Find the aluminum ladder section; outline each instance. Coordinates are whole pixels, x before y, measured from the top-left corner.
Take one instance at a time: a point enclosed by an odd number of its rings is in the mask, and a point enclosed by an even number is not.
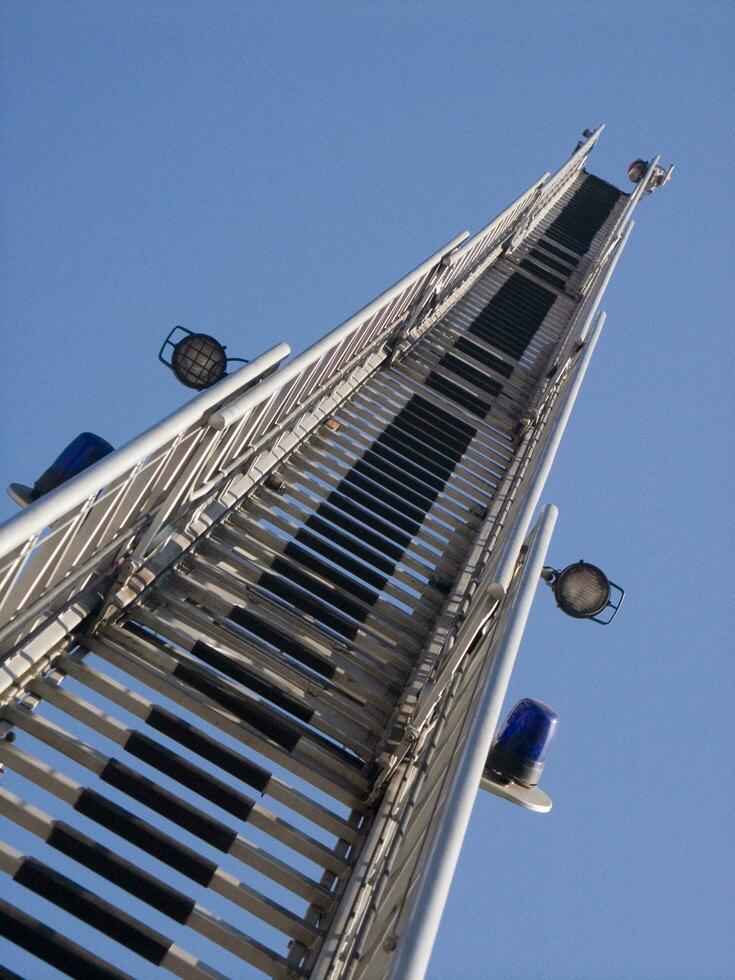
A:
[[[635,201],[581,169],[598,133],[563,169],[536,186],[495,238],[480,234],[432,265],[416,300],[360,354],[354,348],[330,367],[336,383],[300,414],[293,398],[283,426],[248,469],[234,438],[218,444],[221,479],[207,496],[168,487],[176,502],[147,530],[141,514],[113,565],[90,559],[61,612],[54,604],[71,578],[54,581],[33,632],[8,649],[0,747],[0,810],[6,819],[0,866],[9,877],[0,906],[0,933],[70,976],[148,976],[160,966],[181,977],[243,976],[243,962],[272,977],[387,976],[420,874],[422,855],[473,706],[473,692],[489,661],[487,645],[513,591],[514,571],[498,586],[498,562],[515,570],[514,536],[528,483],[585,352],[584,338],[629,228],[628,217]],[[209,427],[220,431],[269,384],[270,410],[284,398],[277,375],[219,405]],[[48,640],[43,614],[57,629]]]

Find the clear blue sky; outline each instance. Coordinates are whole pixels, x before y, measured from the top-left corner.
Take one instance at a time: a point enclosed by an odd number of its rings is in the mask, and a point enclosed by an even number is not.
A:
[[[728,3],[527,3],[457,2],[329,3],[4,0],[0,6],[1,218],[0,261],[2,477],[31,482],[72,436],[89,427],[119,445],[184,401],[185,395],[154,357],[164,336],[175,323],[216,334],[234,355],[251,356],[282,339],[298,351],[353,312],[457,232],[480,227],[541,173],[564,162],[584,127],[609,124],[589,169],[623,186],[628,161],[659,152],[678,167],[671,184],[641,205],[633,237],[607,296],[608,322],[546,493],[561,509],[551,557],[558,566],[581,557],[599,563],[629,590],[624,609],[610,630],[563,619],[547,593],[538,596],[509,699],[530,695],[552,703],[560,714],[559,736],[543,782],[556,804],[549,817],[533,816],[485,795],[478,802],[429,973],[431,980],[538,980],[709,980],[734,976],[732,821],[733,794],[732,493],[732,121],[734,7]],[[16,954],[0,943],[0,963]],[[0,518],[15,511],[4,499]]]

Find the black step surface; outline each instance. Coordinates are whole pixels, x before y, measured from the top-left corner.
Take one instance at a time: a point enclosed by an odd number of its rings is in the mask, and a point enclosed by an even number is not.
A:
[[[620,190],[600,179],[591,175],[585,175],[584,181],[558,216],[546,230],[544,235],[582,256],[587,252],[594,238],[610,214],[622,194]]]

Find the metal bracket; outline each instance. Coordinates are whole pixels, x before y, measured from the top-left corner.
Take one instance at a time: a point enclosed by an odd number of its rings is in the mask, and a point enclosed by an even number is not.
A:
[[[431,313],[436,305],[441,284],[452,264],[452,256],[460,246],[456,245],[442,257],[418,298],[414,302],[412,308],[398,327],[394,335],[390,337],[386,343],[386,347],[390,352],[386,362],[389,367],[406,354],[410,346],[406,343],[410,332],[425,312]]]
[[[604,626],[609,625],[614,619],[622,605],[625,594],[625,590],[614,582],[609,580],[610,588],[616,590],[617,596],[616,601],[613,601],[612,596],[602,612],[597,616],[591,618],[591,621]],[[602,619],[602,614],[608,609],[613,609],[607,619]]]

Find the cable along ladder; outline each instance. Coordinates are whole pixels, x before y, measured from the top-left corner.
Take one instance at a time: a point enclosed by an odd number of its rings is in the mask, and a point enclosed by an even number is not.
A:
[[[631,228],[630,216],[658,162],[629,196],[584,169],[598,129],[554,176],[545,175],[475,237],[459,236],[341,327],[288,364],[282,344],[193,400],[189,406],[32,506],[1,529],[0,811],[5,819],[0,866],[8,877],[0,901],[0,931],[9,968],[16,945],[70,977],[153,976],[158,966],[184,978],[246,976],[244,963],[271,977],[370,978],[393,976],[432,835],[445,817],[443,808],[498,630],[518,582],[545,447],[590,346],[600,298]]]

